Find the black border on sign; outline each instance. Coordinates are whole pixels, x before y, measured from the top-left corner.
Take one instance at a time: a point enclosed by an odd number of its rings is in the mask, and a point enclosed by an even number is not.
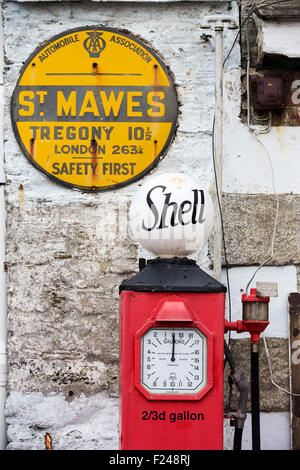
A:
[[[64,186],[86,192],[96,192],[112,190],[121,188],[137,181],[153,170],[157,165],[161,158],[164,157],[174,137],[177,125],[178,113],[178,102],[176,88],[170,71],[157,54],[146,42],[144,42],[130,33],[125,32],[121,29],[111,28],[93,25],[95,26],[86,26],[70,29],[52,37],[38,46],[28,58],[22,67],[11,98],[11,102],[10,106],[12,127],[17,141],[23,153],[33,166],[34,166],[46,176],[52,180]],[[168,78],[176,101],[176,112],[167,141],[161,151],[150,165],[137,175],[124,182],[109,186],[101,187],[99,186],[89,187],[77,185],[63,181],[49,173],[36,162],[32,158],[30,154],[25,147],[20,137],[16,123],[13,119],[13,108],[15,103],[17,90],[21,79],[30,62],[35,58],[38,53],[51,43],[60,38],[78,31],[84,31],[86,30],[107,31],[124,36],[139,44],[149,52],[160,64]]]

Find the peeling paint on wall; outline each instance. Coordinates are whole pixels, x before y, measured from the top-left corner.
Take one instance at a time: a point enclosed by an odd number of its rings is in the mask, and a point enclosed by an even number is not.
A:
[[[106,27],[122,28],[142,37],[160,53],[173,74],[180,103],[180,111],[176,136],[166,156],[158,165],[159,171],[176,171],[191,174],[213,190],[214,184],[211,150],[211,141],[214,107],[214,80],[215,58],[213,36],[207,41],[201,40],[201,21],[207,13],[228,13],[228,2],[55,2],[18,2],[6,1],[3,10],[5,45],[5,105],[4,136],[7,224],[6,253],[8,314],[8,354],[9,364],[8,397],[6,409],[8,429],[8,449],[45,449],[45,433],[51,434],[53,449],[117,449],[118,385],[118,285],[137,271],[139,255],[153,256],[134,244],[127,232],[127,214],[131,198],[144,179],[125,188],[101,194],[86,194],[56,185],[31,166],[21,153],[12,131],[9,108],[11,95],[23,64],[40,42],[71,28],[100,23]],[[274,199],[269,161],[265,153],[240,119],[242,85],[239,47],[237,43],[225,66],[224,87],[224,134],[223,167],[224,217],[232,286],[234,318],[240,318],[239,298],[242,280],[247,278],[268,253],[274,218]],[[286,386],[288,379],[285,299],[288,292],[296,289],[299,255],[299,149],[300,131],[298,127],[276,127],[260,138],[271,155],[277,191],[280,195],[279,223],[272,266],[261,271],[259,280],[278,281],[280,295],[274,304],[272,326],[265,332],[278,355],[274,360],[278,380]],[[275,421],[283,427],[282,438],[262,441],[264,448],[289,448],[288,400],[270,384],[265,361],[264,389],[271,400],[264,400],[263,435],[271,433]],[[193,255],[203,269],[211,273],[212,257],[210,246],[206,246]],[[246,338],[234,338],[236,351],[243,351],[241,367],[247,367]],[[228,52],[236,35],[236,30],[226,30],[224,55]],[[231,430],[226,430],[225,448],[232,448]],[[237,5],[233,0],[230,12],[238,20],[239,13]],[[249,447],[249,430],[244,445]]]

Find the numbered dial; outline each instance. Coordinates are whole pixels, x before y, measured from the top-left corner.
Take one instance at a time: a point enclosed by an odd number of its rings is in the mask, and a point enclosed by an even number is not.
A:
[[[150,328],[141,338],[141,384],[152,394],[195,394],[201,391],[205,386],[207,382],[207,337],[197,328]]]

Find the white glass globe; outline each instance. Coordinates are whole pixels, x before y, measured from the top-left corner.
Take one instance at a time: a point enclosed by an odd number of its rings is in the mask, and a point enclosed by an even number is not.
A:
[[[131,236],[147,250],[161,257],[183,257],[201,248],[207,240],[213,227],[214,211],[212,200],[206,188],[204,188],[197,182],[191,178],[180,173],[158,173],[141,186],[132,201],[129,215]]]

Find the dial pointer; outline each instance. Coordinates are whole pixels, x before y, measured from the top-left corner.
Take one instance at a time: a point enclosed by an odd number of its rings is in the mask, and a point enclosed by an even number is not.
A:
[[[172,333],[172,352],[171,361],[174,362],[175,360],[175,333]]]

